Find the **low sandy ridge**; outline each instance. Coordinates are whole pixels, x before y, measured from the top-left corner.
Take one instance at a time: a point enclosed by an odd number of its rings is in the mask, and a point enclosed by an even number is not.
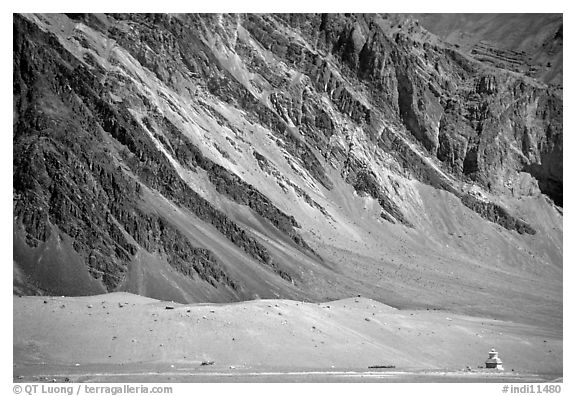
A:
[[[304,370],[367,370],[371,366],[390,366],[399,370],[463,370],[468,366],[475,370],[482,366],[491,347],[498,348],[507,372],[562,375],[562,335],[535,326],[428,310],[399,310],[367,298],[357,297],[325,303],[310,303],[287,300],[258,300],[229,304],[202,304],[186,305],[156,300],[126,293],[114,293],[87,297],[14,297],[14,377],[22,379],[33,379],[43,375],[67,374],[112,373],[147,371],[153,368],[156,373],[175,371],[182,373],[195,372],[199,369],[223,372],[238,370],[249,372]]]

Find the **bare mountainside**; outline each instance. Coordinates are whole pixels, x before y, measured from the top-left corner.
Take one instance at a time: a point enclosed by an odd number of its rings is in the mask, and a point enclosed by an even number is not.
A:
[[[450,13],[448,14],[412,14],[421,22],[424,27],[448,42],[454,44],[477,59],[493,65],[518,71],[535,77],[547,83],[562,85],[563,57],[563,14],[466,14]]]
[[[227,302],[263,298],[323,301],[361,295],[398,308],[434,308],[561,329],[562,313],[562,99],[560,91],[526,75],[485,64],[448,45],[413,21],[387,15],[109,15],[14,15],[13,112],[14,293],[18,294],[85,295],[124,291],[175,302]]]

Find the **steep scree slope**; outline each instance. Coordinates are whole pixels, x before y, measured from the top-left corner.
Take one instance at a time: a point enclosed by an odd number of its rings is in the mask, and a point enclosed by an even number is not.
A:
[[[411,20],[385,15],[220,15],[53,14],[14,16],[14,125],[13,129],[14,293],[85,294],[122,290],[178,301],[230,301],[262,297],[313,299],[338,298],[360,293],[395,306],[434,307],[549,323],[561,322],[562,227],[562,100],[557,91],[529,77],[483,64],[445,44]]]

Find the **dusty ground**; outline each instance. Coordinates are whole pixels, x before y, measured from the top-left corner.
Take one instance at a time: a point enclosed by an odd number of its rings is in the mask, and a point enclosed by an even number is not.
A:
[[[562,334],[537,326],[454,314],[431,310],[399,310],[369,299],[360,297],[319,304],[287,300],[259,300],[230,304],[205,304],[185,305],[155,300],[126,293],[115,293],[88,297],[14,297],[14,379],[18,381],[40,381],[57,380],[114,382],[139,381],[211,382],[216,381],[281,382],[420,381],[440,382],[449,381],[524,381],[553,380],[562,376]],[[491,347],[498,348],[506,371],[499,373],[480,369]],[[393,367],[382,369],[368,368],[375,365]]]

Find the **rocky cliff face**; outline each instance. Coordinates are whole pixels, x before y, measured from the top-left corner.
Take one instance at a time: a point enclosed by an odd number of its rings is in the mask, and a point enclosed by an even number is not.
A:
[[[467,306],[481,295],[475,271],[485,267],[491,282],[504,272],[520,279],[511,299],[530,289],[533,281],[547,273],[544,289],[556,290],[561,273],[562,139],[562,99],[557,90],[521,74],[489,67],[445,44],[411,20],[392,15],[73,15],[14,15],[14,258],[16,291],[33,289],[41,293],[91,293],[101,290],[125,290],[186,301],[226,301],[266,296],[320,299],[361,292],[397,305]],[[47,281],[44,260],[58,268],[59,280]],[[488,287],[490,295],[507,290],[503,279]],[[442,293],[456,282],[462,293],[449,296]],[[65,256],[71,260],[74,272],[58,265]],[[476,309],[490,311],[490,297]]]

